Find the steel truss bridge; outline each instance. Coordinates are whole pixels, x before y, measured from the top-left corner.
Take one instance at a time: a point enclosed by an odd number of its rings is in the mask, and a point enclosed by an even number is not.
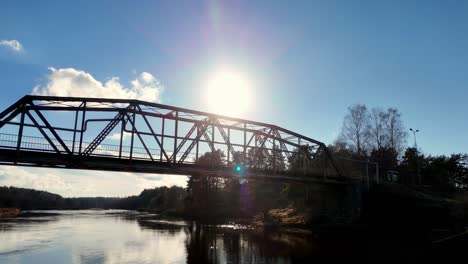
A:
[[[119,99],[34,96],[27,95],[0,113],[0,164],[7,165],[98,170],[150,173],[249,178],[273,178],[289,180],[342,182],[350,178],[344,176],[324,143],[277,126],[258,122],[229,117],[144,101]]]

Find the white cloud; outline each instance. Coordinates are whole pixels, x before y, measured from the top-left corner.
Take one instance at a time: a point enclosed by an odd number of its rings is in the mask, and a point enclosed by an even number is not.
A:
[[[73,190],[70,184],[58,175],[52,171],[42,170],[31,170],[31,168],[25,168],[10,166],[2,166],[0,169],[0,186],[12,186],[26,188],[31,188],[41,190],[46,190],[57,193],[59,191],[62,193],[67,193]]]
[[[109,138],[113,140],[120,140],[121,134],[122,133],[115,133],[113,134],[109,137]],[[123,134],[123,139],[121,140],[125,141],[127,138],[127,137],[131,135],[131,133],[127,132],[124,131]]]
[[[151,74],[147,72],[143,72],[130,82],[130,87],[125,87],[120,81],[119,77],[113,77],[109,80],[105,82],[97,81],[91,74],[81,70],[70,68],[56,69],[50,66],[49,70],[51,71],[48,77],[48,82],[44,85],[39,85],[34,88],[32,93],[36,95],[63,96],[91,97],[96,98],[135,99],[152,102],[160,102],[160,94],[163,88],[162,84]]]
[[[16,40],[0,40],[0,46],[4,46],[11,49],[16,52],[20,52],[24,51],[23,45],[18,41]]]
[[[147,72],[142,72],[141,75],[141,77],[145,82],[150,83],[155,81],[155,80],[154,76]]]

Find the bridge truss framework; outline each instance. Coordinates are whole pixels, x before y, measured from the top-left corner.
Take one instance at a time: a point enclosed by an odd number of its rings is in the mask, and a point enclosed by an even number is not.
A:
[[[119,99],[36,96],[27,95],[0,113],[0,164],[47,167],[191,175],[210,175],[224,177],[267,178],[320,181],[341,181],[346,180],[324,143],[277,126],[264,123],[229,117],[144,101]],[[239,165],[240,171],[236,170]]]

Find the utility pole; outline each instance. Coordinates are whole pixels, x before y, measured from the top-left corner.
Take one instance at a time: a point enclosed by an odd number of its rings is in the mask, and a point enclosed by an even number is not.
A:
[[[419,185],[420,184],[422,184],[422,181],[419,168],[419,158],[417,142],[416,137],[416,133],[420,131],[417,129],[413,130],[415,129],[410,128],[410,130],[413,134],[414,138],[414,146],[416,153],[416,171]]]

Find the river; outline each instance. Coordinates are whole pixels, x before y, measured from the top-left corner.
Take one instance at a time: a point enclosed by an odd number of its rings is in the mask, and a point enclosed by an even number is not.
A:
[[[194,222],[157,219],[153,216],[130,211],[110,210],[80,210],[78,211],[35,211],[27,217],[0,220],[0,263],[10,264],[21,263],[84,263],[88,264],[109,263],[268,263],[301,263],[317,260],[319,245],[311,234],[295,234],[283,232],[261,231],[239,225],[202,225]]]

